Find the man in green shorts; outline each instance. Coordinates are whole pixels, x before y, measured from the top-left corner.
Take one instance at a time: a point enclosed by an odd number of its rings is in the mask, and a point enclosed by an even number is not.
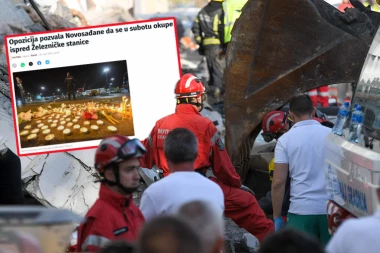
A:
[[[288,172],[291,179],[290,194],[290,205],[288,213],[287,227],[291,227],[315,236],[322,244],[326,245],[330,238],[328,230],[328,223],[326,209],[326,205],[328,198],[326,191],[326,186],[323,166],[325,157],[324,141],[331,129],[322,125],[317,121],[312,118],[315,113],[315,109],[309,96],[305,94],[297,94],[290,100],[289,107],[290,116],[294,124],[290,130],[279,138],[275,149],[274,172],[272,186],[273,218],[274,217],[276,231],[285,226],[284,222],[281,218],[281,209],[283,201],[285,184]]]

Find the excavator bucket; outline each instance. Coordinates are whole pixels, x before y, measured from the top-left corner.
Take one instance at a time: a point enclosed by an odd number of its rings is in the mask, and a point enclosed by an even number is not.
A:
[[[256,137],[261,129],[261,121],[268,112],[278,109],[285,105],[295,93],[305,92],[313,88],[327,85],[343,83],[357,83],[368,52],[379,24],[380,14],[372,11],[356,0],[350,0],[356,8],[348,9],[343,13],[322,0],[248,0],[242,11],[240,18],[236,21],[232,33],[232,39],[228,46],[226,57],[226,67],[224,75],[225,91],[226,133],[226,148],[237,171],[244,183],[249,167],[250,152]]]

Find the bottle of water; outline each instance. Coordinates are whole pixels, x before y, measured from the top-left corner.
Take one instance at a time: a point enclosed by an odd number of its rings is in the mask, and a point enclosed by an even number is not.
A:
[[[333,133],[338,135],[342,136],[345,123],[349,115],[349,102],[345,102],[340,108],[337,116],[336,121],[332,130]]]
[[[358,143],[360,140],[360,136],[363,122],[364,118],[364,115],[362,111],[360,106],[357,106],[356,110],[355,111],[352,115],[350,124],[349,131],[348,141]]]
[[[349,117],[352,117],[352,115],[356,110],[357,106],[359,106],[359,104],[355,103],[352,109],[349,113]]]
[[[356,103],[355,103],[354,107],[352,109],[351,113],[355,112],[357,107],[360,105]]]

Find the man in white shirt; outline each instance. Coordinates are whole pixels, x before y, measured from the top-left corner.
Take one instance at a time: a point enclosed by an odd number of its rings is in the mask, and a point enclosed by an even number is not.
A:
[[[330,238],[328,231],[328,222],[326,212],[326,204],[328,197],[326,191],[324,168],[325,153],[324,142],[331,129],[322,125],[317,121],[312,119],[315,112],[315,109],[309,96],[305,94],[297,94],[291,98],[289,105],[289,112],[293,122],[295,123],[291,129],[279,138],[275,149],[274,172],[272,184],[273,215],[276,231],[285,225],[281,217],[281,209],[283,201],[285,184],[288,172],[291,179],[290,194],[290,204],[288,215],[287,227],[294,228],[310,234],[319,239],[321,243],[326,244]]]
[[[222,190],[219,185],[205,177],[199,173],[194,171],[194,163],[197,157],[198,151],[198,144],[196,136],[189,130],[185,128],[176,128],[170,132],[165,139],[164,146],[164,152],[171,174],[168,176],[152,184],[143,192],[140,205],[140,208],[146,220],[148,220],[156,216],[164,214],[175,214],[183,204],[196,200],[206,201],[214,206],[218,211],[218,215],[222,216],[224,212],[224,196]]]
[[[350,219],[345,221],[339,226],[337,231],[329,242],[326,248],[326,253],[379,253],[380,251],[380,205],[377,211],[373,215],[366,217],[355,219]],[[377,192],[379,204],[380,204],[380,188],[378,188]]]

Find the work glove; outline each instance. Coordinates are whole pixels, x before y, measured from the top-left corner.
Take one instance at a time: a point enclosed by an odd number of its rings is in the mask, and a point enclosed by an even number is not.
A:
[[[250,193],[255,196],[255,193],[249,188],[243,185],[239,188],[245,191]]]
[[[275,231],[279,231],[281,229],[285,227],[285,224],[282,218],[283,217],[277,217],[279,218],[274,218],[275,230]]]

